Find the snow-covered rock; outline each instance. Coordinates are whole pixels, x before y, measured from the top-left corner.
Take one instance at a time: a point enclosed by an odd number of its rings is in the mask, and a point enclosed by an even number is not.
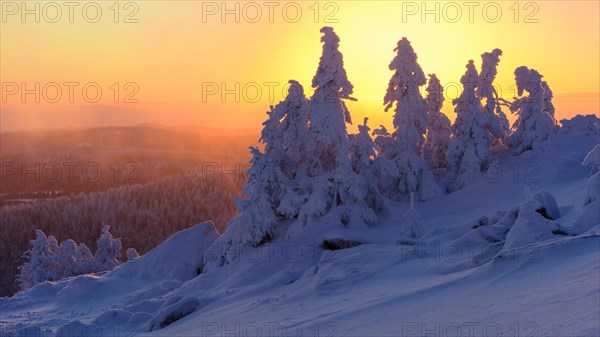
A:
[[[534,200],[524,202],[520,207],[518,216],[515,223],[507,234],[506,241],[503,250],[518,249],[529,244],[547,240],[554,238],[556,233],[559,229],[559,224],[550,218],[546,212],[543,205]]]
[[[561,217],[560,211],[555,198],[553,195],[546,191],[540,191],[532,196],[532,200],[538,202],[543,208],[544,216],[549,219],[555,220]]]

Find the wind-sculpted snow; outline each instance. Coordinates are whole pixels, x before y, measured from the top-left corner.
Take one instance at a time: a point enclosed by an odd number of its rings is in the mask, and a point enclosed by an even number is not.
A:
[[[106,275],[112,277],[134,280],[149,281],[173,279],[179,281],[186,281],[198,275],[203,267],[204,254],[207,250],[219,236],[215,228],[213,223],[209,221],[197,225],[193,227],[179,232],[173,235],[158,247],[145,254],[141,257],[124,264]]]
[[[568,134],[575,136],[580,135],[600,135],[600,118],[592,113],[588,115],[578,115],[570,119],[565,119],[560,121],[562,127],[560,130],[561,133]]]
[[[173,303],[163,306],[152,318],[148,324],[148,330],[151,331],[161,329],[194,312],[200,304],[197,298],[189,297],[184,299],[179,299]]]
[[[57,310],[63,312],[60,308],[69,307],[69,315],[58,314],[52,320],[44,322],[44,337],[49,326],[58,336],[105,336],[108,330],[120,325],[125,336],[141,329],[150,329],[153,325],[145,326],[152,317],[158,321],[158,326],[171,316],[172,321],[175,316],[188,314],[194,300],[187,300],[179,307],[164,308],[166,300],[162,297],[179,288],[183,283],[197,276],[202,270],[205,252],[219,236],[212,222],[205,222],[175,234],[159,246],[139,258],[126,262],[110,272],[84,275],[66,279],[53,283],[44,281],[25,292],[20,293],[9,299],[1,299],[2,316],[6,310],[16,309],[24,305],[33,305],[42,301],[54,309],[43,308],[47,310]],[[40,321],[35,314],[29,314],[29,319],[23,322],[34,329]],[[7,335],[19,329],[2,329],[2,336]]]

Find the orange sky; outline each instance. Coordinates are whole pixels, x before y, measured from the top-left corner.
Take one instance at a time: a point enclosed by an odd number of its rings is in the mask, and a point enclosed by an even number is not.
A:
[[[391,114],[383,112],[382,99],[391,73],[387,67],[393,56],[396,42],[405,35],[411,41],[426,74],[435,72],[446,87],[450,99],[458,94],[455,88],[469,59],[474,59],[479,69],[482,52],[503,49],[497,82],[504,98],[512,99],[514,90],[513,70],[521,64],[538,70],[554,90],[558,119],[581,114],[599,114],[600,70],[599,1],[557,1],[519,2],[516,6],[514,1],[476,2],[470,7],[461,2],[428,2],[423,9],[420,2],[380,1],[348,1],[326,2],[301,1],[291,2],[227,2],[223,9],[220,1],[155,1],[121,2],[118,11],[113,1],[97,1],[95,6],[77,3],[70,18],[69,8],[56,1],[58,8],[45,2],[27,2],[28,9],[35,11],[35,3],[39,6],[39,24],[34,13],[23,15],[21,3],[2,0],[0,39],[0,72],[2,87],[0,119],[2,131],[38,128],[149,123],[202,125],[212,127],[258,129],[269,106],[282,100],[287,79],[295,79],[304,85],[308,96],[312,93],[310,82],[316,69],[321,51],[319,27],[332,25],[341,39],[340,45],[349,79],[354,84],[357,101],[347,103],[356,123],[366,116],[371,117],[371,125],[391,125]],[[39,104],[34,94],[21,95],[24,88],[36,91],[35,84],[39,83]],[[453,106],[446,101],[443,111],[454,119]],[[221,97],[222,89],[230,89],[234,92]],[[98,86],[103,91],[94,102]],[[224,9],[234,10],[223,18]],[[433,10],[422,18],[425,9]]]

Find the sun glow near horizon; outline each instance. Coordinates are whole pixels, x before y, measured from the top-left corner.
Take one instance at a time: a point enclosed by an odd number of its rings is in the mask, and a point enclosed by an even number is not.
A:
[[[446,89],[446,100],[442,111],[453,120],[455,115],[450,100],[459,94],[459,80],[469,59],[473,59],[479,70],[482,53],[497,48],[503,49],[496,83],[503,97],[510,100],[514,95],[514,68],[523,65],[539,70],[554,92],[558,119],[569,118],[577,114],[598,114],[600,85],[599,5],[596,1],[506,2],[476,2],[470,23],[469,8],[459,3],[462,14],[456,23],[455,2],[429,2],[424,9],[420,2],[370,1],[310,2],[275,2],[271,18],[266,3],[255,2],[262,12],[258,22],[255,7],[248,7],[248,2],[227,2],[227,9],[239,8],[239,24],[234,13],[226,14],[223,21],[221,2],[167,1],[136,2],[136,12],[121,3],[118,14],[112,3],[99,2],[103,16],[94,24],[75,15],[73,24],[64,16],[58,23],[33,22],[33,16],[24,22],[18,14],[9,16],[3,0],[1,39],[2,109],[0,118],[2,131],[42,127],[89,126],[108,124],[158,123],[172,125],[190,124],[232,129],[251,128],[259,130],[268,108],[284,98],[286,84],[289,79],[299,80],[308,96],[312,95],[311,80],[316,70],[321,52],[319,28],[332,25],[341,39],[340,50],[344,56],[345,67],[358,101],[347,103],[356,125],[368,115],[371,127],[391,124],[392,113],[383,113],[383,98],[391,72],[388,68],[397,41],[403,37],[410,39],[425,74],[437,74]],[[43,94],[38,104],[32,95],[26,95],[24,103],[19,92],[8,96],[9,83],[25,83],[28,90],[39,82],[41,91],[50,82],[59,84],[63,94],[57,102],[51,102]],[[97,102],[89,102],[79,89],[90,83],[97,83],[90,90],[90,96],[98,86],[102,92]],[[64,82],[77,82],[74,98],[70,103]],[[438,9],[438,17],[430,12],[422,18],[422,10]],[[50,86],[46,96],[52,96],[54,88]],[[498,7],[502,15],[495,15]]]

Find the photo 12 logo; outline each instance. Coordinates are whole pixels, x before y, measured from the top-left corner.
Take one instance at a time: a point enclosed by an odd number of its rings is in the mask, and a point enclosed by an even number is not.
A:
[[[1,82],[1,99],[2,103],[87,103],[98,103],[102,98],[104,93],[108,92],[114,103],[139,103],[139,99],[135,97],[139,91],[139,85],[135,82],[129,82],[123,83],[115,82],[109,85],[103,85],[96,82],[83,82],[72,81],[59,83],[57,82]]]
[[[0,7],[2,23],[76,23],[80,22],[89,23],[97,23],[103,21],[107,21],[117,23],[139,23],[138,15],[140,8],[138,2],[116,2],[102,1],[98,2],[90,1],[66,1],[62,2],[48,1],[2,1]]]
[[[123,163],[115,162],[104,166],[97,162],[66,161],[64,162],[29,162],[1,161],[0,170],[1,182],[5,184],[10,180],[16,179],[25,184],[29,182],[34,183],[75,183],[79,182],[92,183],[99,182],[105,173],[117,183],[138,183],[139,164],[132,162],[127,162]]]
[[[539,23],[538,13],[540,12],[540,5],[536,2],[511,2],[503,1],[499,2],[491,1],[482,2],[476,1],[455,2],[425,1],[419,2],[401,1],[402,23],[413,23],[417,22],[424,23],[475,23],[479,22],[492,23],[497,23],[504,19],[511,20],[515,23]]]
[[[299,324],[292,322],[249,322],[245,323],[235,322],[203,322],[201,326],[202,336],[221,337],[232,336],[247,337],[258,337],[267,336],[271,337],[304,336],[326,336],[333,337],[339,335],[339,325],[334,322],[316,322],[304,327]]]
[[[338,15],[340,11],[340,7],[337,2],[273,1],[257,2],[235,1],[223,1],[219,2],[203,1],[201,11],[202,23],[274,23],[278,22],[293,23],[297,23],[304,19],[308,21],[316,23],[331,24],[339,22]]]
[[[262,101],[266,98],[268,103],[276,103],[283,100],[288,96],[299,96],[305,94],[301,92],[290,91],[291,86],[289,82],[282,83],[273,81],[259,82],[254,81],[246,82],[220,82],[210,81],[201,83],[201,91],[202,103],[214,102],[227,103],[255,103]]]
[[[512,322],[507,323],[491,322],[474,322],[402,322],[401,337],[419,337],[423,336],[438,337],[470,337],[483,336],[487,337],[518,336],[525,336],[532,337],[536,336],[539,330],[539,325],[534,322]]]

